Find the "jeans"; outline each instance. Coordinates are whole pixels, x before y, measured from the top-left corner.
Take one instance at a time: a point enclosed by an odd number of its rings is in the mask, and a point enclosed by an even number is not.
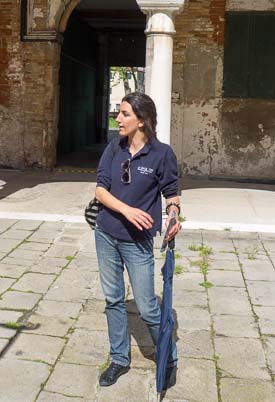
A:
[[[124,265],[127,269],[134,297],[140,316],[147,325],[154,345],[156,346],[158,338],[161,313],[157,298],[155,294],[154,285],[154,268],[153,239],[140,242],[130,242],[117,239],[105,233],[97,227],[95,232],[96,247],[101,283],[106,303],[106,314],[107,318],[111,361],[124,366],[130,365],[129,353],[130,349],[127,318],[125,299]],[[172,366],[176,365],[177,359],[176,343],[173,340],[168,365]]]

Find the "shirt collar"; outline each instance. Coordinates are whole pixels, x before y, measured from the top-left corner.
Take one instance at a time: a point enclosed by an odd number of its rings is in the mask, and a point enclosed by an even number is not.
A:
[[[148,141],[143,147],[135,156],[135,157],[140,155],[144,155],[148,154],[152,147],[152,145],[155,140],[151,140],[153,141]],[[129,152],[129,148],[127,140],[128,137],[124,137],[120,139],[120,143],[119,141],[122,150],[125,151]]]

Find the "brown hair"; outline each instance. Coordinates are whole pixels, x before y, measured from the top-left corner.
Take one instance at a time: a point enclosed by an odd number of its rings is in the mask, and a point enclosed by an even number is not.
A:
[[[156,138],[156,134],[157,116],[155,103],[153,101],[149,96],[143,93],[137,92],[133,92],[123,97],[122,102],[126,102],[130,104],[137,118],[143,121],[144,125],[142,129],[149,141]]]

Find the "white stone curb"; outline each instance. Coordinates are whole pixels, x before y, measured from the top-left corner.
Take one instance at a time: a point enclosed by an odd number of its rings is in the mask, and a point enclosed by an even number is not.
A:
[[[182,223],[182,230],[187,229],[192,229],[196,230],[200,229],[211,230],[225,230],[227,229],[231,231],[246,232],[273,233],[275,233],[275,225],[271,224],[270,225],[264,224],[252,224],[233,222],[218,222],[196,221],[186,221]],[[57,222],[61,221],[71,223],[86,223],[84,216],[72,215],[50,214],[29,213],[13,212],[0,212],[0,219],[12,219],[35,220]]]

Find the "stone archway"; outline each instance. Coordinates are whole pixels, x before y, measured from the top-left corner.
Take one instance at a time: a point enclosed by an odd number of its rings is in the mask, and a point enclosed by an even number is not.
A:
[[[59,32],[64,33],[65,30],[69,19],[73,11],[81,1],[82,0],[71,0],[67,7],[66,8],[60,19],[59,26]]]
[[[28,136],[29,145],[26,153],[26,166],[31,166],[35,164],[48,168],[54,166],[56,162],[56,146],[58,134],[58,118],[59,112],[58,107],[59,85],[58,75],[60,59],[60,35],[66,28],[67,23],[72,12],[80,2],[80,0],[52,0],[49,7],[48,1],[34,0],[24,0],[25,7],[23,15],[22,40],[34,43],[23,45],[28,51],[25,57],[27,62],[36,64],[41,69],[41,62],[37,57],[37,53],[41,54],[41,58],[44,62],[43,69],[43,78],[45,83],[45,92],[41,92],[39,109],[40,114],[33,110],[25,116],[25,130]],[[147,37],[146,58],[146,91],[156,102],[158,113],[158,135],[161,141],[170,143],[171,97],[172,58],[173,35],[175,31],[174,26],[174,16],[183,6],[185,0],[153,0],[136,0],[140,9],[147,17],[146,33]],[[36,143],[32,145],[31,134],[35,130]],[[35,85],[35,77],[30,77],[29,81]],[[29,89],[33,87],[29,84],[26,88],[27,96]],[[159,86],[158,82],[163,82],[167,85]],[[37,121],[35,128],[33,130],[33,121]],[[38,150],[42,143],[42,149]]]
[[[174,19],[176,14],[180,12],[184,5],[184,0],[162,1],[164,0],[136,0],[140,9],[147,17],[147,21],[145,33],[147,37],[146,54],[146,73],[145,77],[146,89],[146,93],[155,101],[158,114],[158,136],[161,141],[170,144],[171,118],[171,91],[172,79],[173,35],[175,34]],[[64,32],[69,18],[75,7],[79,4],[81,0],[71,0],[67,6],[60,20],[59,27],[59,32]],[[159,82],[165,83],[160,87]]]

